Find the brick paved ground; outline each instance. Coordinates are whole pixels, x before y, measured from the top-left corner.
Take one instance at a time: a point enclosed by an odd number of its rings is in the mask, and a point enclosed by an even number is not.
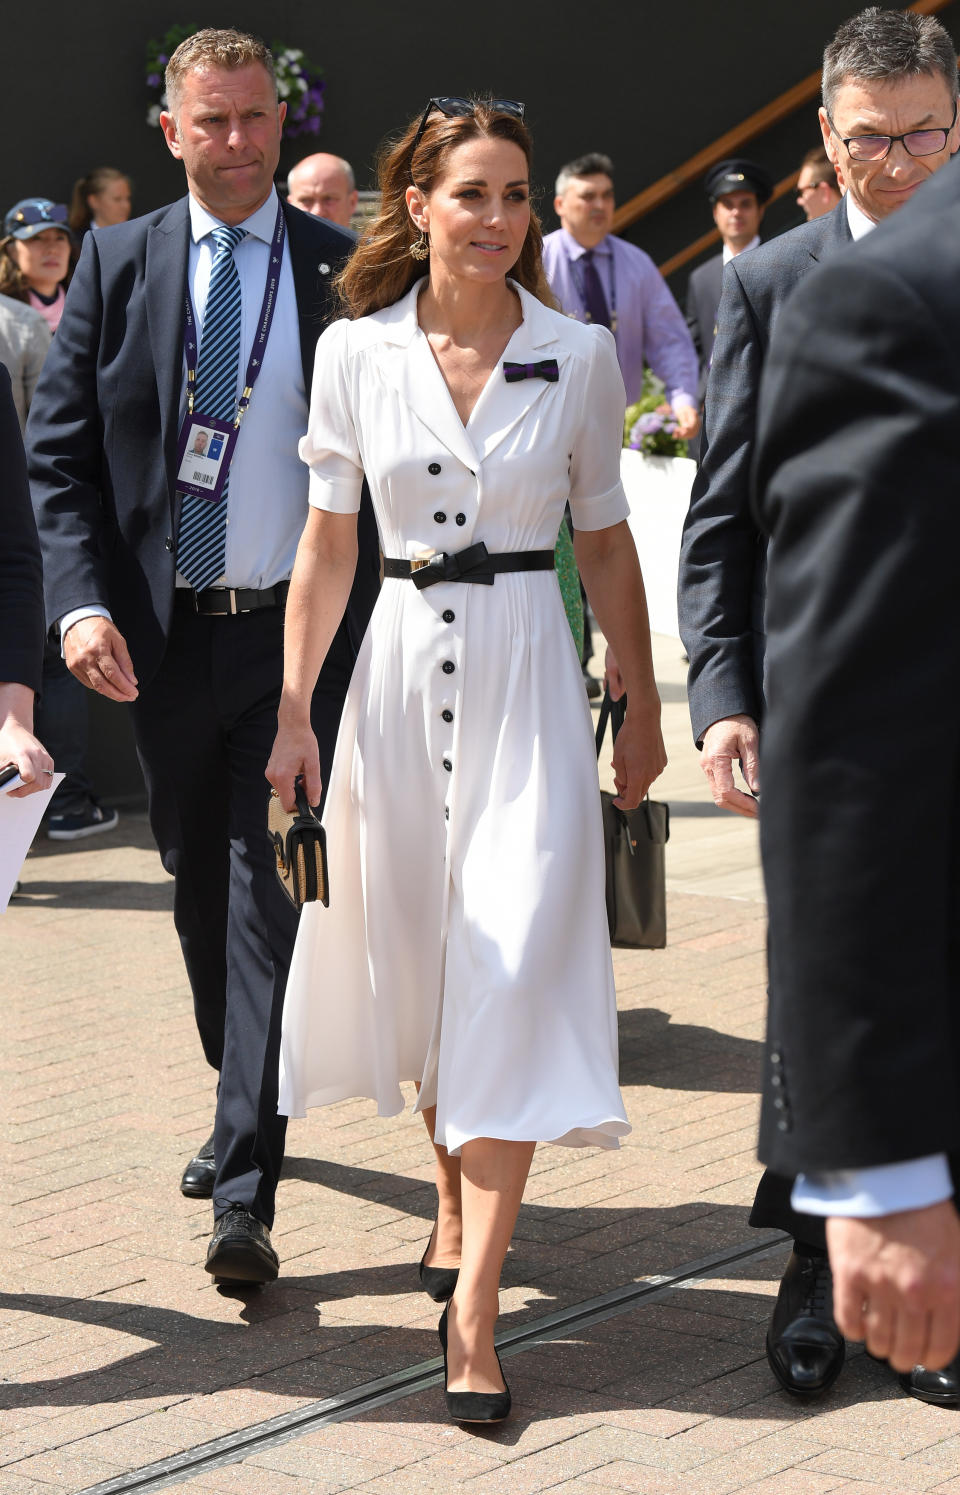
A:
[[[200,1054],[170,915],[171,891],[142,818],[126,816],[118,832],[68,849],[41,843],[24,870],[24,893],[0,922],[4,1024],[1,1159],[6,1185],[0,1313],[0,1495],[65,1495],[435,1356],[437,1309],[417,1290],[415,1266],[432,1225],[431,1169],[419,1119],[378,1120],[367,1103],[342,1103],[292,1126],[275,1236],[283,1267],[280,1282],[245,1301],[216,1291],[202,1269],[211,1211],[177,1192],[181,1164],[209,1129],[214,1092]],[[191,1495],[320,1495],[344,1489],[416,1495],[462,1488],[483,1495],[554,1491],[607,1495],[612,1491],[813,1495],[828,1491],[960,1491],[960,1427],[954,1415],[903,1398],[888,1372],[854,1349],[842,1381],[819,1406],[797,1406],[774,1387],[763,1356],[763,1330],[785,1254],[782,1248],[507,1359],[516,1415],[498,1431],[471,1434],[448,1424],[437,1387],[170,1486]],[[681,890],[709,875],[709,844],[698,871],[688,840],[670,902],[671,942],[666,952],[617,952],[623,1087],[634,1131],[618,1154],[540,1148],[505,1275],[503,1329],[744,1244],[755,1245],[745,1220],[757,1172],[753,1151],[764,998],[763,903]],[[667,706],[676,759],[665,794],[704,813],[679,819],[709,841],[710,810],[682,748],[678,712]],[[752,829],[719,823],[726,857],[714,885],[754,875]]]

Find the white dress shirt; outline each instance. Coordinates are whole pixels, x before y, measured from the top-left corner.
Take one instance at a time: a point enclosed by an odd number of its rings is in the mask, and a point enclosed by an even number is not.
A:
[[[239,433],[230,471],[225,573],[212,585],[263,589],[289,577],[307,513],[308,470],[298,456],[298,444],[307,427],[308,401],[303,375],[297,306],[288,245],[285,241],[276,307],[261,371]],[[236,385],[239,398],[259,320],[278,205],[276,190],[243,225],[247,235],[233,251],[241,286],[241,349]],[[188,260],[188,276],[200,338],[215,245],[210,233],[220,223],[191,196],[189,202],[191,233]],[[83,616],[111,616],[105,607],[91,606],[73,610],[61,619],[61,636]],[[186,412],[186,364],[184,359],[180,420]],[[182,317],[182,308],[171,306],[170,316]],[[189,585],[178,573],[177,586]]]
[[[858,1169],[821,1171],[798,1175],[792,1194],[792,1204],[796,1211],[817,1216],[875,1217],[911,1209],[924,1208],[952,1197],[954,1191],[946,1154],[936,1154],[915,1160]],[[849,227],[854,241],[860,240],[876,226],[854,201],[849,191],[844,195]]]
[[[758,246],[762,242],[758,233],[752,239],[743,249],[735,253],[728,245],[724,244],[722,252],[722,260],[724,268],[732,258],[737,257],[737,254],[744,253]]]

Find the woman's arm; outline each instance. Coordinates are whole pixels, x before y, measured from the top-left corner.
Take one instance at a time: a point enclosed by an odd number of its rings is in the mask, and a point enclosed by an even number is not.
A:
[[[589,601],[602,631],[616,657],[627,693],[627,714],[614,748],[613,763],[618,807],[625,809],[635,808],[667,763],[660,725],[660,702],[655,682],[645,593],[634,541],[626,520],[602,529],[575,531],[574,540],[576,559]]]
[[[356,513],[337,513],[311,508],[297,551],[285,612],[284,681],[278,715],[278,733],[265,774],[288,811],[294,807],[294,778],[302,772],[309,803],[319,804],[322,788],[317,743],[311,727],[310,712],[313,691],[323,663],[344,614],[356,570],[358,549]]]

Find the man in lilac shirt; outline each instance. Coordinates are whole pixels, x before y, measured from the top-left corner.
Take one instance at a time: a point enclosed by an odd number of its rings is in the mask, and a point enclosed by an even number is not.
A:
[[[645,361],[662,381],[678,422],[678,435],[687,440],[699,430],[696,395],[698,376],[697,354],[680,309],[650,257],[639,248],[611,233],[614,209],[613,164],[607,156],[593,152],[566,164],[557,176],[555,205],[562,227],[544,238],[544,264],[547,277],[563,312],[582,321],[600,321],[614,332],[628,404],[640,399]]]

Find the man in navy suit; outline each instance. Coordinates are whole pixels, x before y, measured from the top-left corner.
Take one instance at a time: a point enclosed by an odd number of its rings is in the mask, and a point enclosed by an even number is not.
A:
[[[278,103],[272,58],[261,42],[236,31],[206,29],[187,39],[169,60],[166,78],[169,106],[161,121],[168,148],[185,167],[188,196],[146,217],[87,236],[58,334],[35,397],[28,432],[34,501],[44,548],[48,621],[59,630],[68,667],[88,686],[131,707],[153,826],[165,867],[175,876],[175,914],[205,1056],[219,1076],[215,1134],[188,1166],[181,1185],[186,1194],[214,1197],[214,1229],[205,1266],[217,1279],[261,1283],[275,1278],[279,1266],[270,1238],[286,1127],[276,1112],[280,1015],[297,919],[275,879],[265,828],[269,788],[263,775],[275,731],[282,672],[283,610],[296,546],[307,514],[307,471],[296,450],[306,428],[315,343],[331,312],[330,280],[351,249],[352,235],[280,203],[273,184],[286,105]],[[362,515],[358,566],[350,606],[313,698],[314,725],[329,766],[345,690],[379,582],[375,529],[368,502]],[[230,406],[219,430],[235,429],[226,488],[211,502],[178,490],[188,477],[191,422],[216,431],[207,399]],[[207,298],[214,308],[204,343]]]
[[[757,816],[759,725],[763,708],[766,541],[750,509],[750,480],[760,379],[772,330],[789,295],[809,273],[905,204],[932,173],[946,164],[958,145],[956,48],[942,25],[930,16],[871,7],[843,24],[825,50],[820,121],[825,148],[846,190],[836,209],[732,260],[726,268],[706,400],[701,456],[682,542],[679,585],[680,630],[690,659],[688,694],[694,735],[716,803],[742,815]],[[822,1205],[809,1187],[795,1190],[793,1178],[767,1169],[758,1189],[750,1223],[789,1231],[795,1242],[767,1335],[767,1358],[781,1386],[800,1397],[819,1394],[834,1382],[844,1363],[844,1340],[834,1320]],[[905,1387],[914,1396],[939,1403],[960,1404],[960,1366],[944,1372],[915,1368]],[[736,786],[733,769],[738,760],[748,793]]]

